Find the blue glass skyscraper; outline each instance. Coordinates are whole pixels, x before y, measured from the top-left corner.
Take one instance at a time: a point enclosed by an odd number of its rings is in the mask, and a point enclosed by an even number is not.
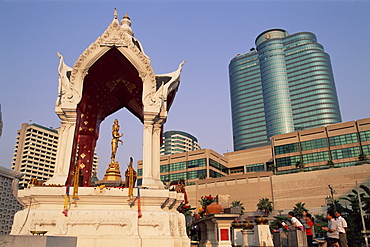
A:
[[[231,61],[229,67],[234,147],[235,151],[266,145],[268,145],[271,136],[341,122],[341,117],[331,64],[329,55],[324,52],[323,46],[317,43],[316,36],[309,32],[301,32],[291,35],[283,29],[271,29],[260,34],[255,40],[256,48],[247,53],[234,57]]]

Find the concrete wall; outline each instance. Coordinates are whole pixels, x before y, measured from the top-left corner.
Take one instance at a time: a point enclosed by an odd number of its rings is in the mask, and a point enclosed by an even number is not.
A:
[[[326,203],[325,198],[330,194],[329,185],[336,191],[335,199],[347,196],[356,186],[356,180],[360,186],[360,183],[370,187],[370,164],[356,166],[339,168],[335,168],[323,170],[282,175],[274,175],[270,172],[259,172],[247,174],[235,175],[220,178],[201,180],[195,185],[186,187],[190,204],[199,208],[199,200],[201,196],[210,195],[214,196],[225,194],[230,194],[230,202],[234,200],[239,200],[243,203],[246,210],[251,212],[257,209],[256,205],[260,198],[268,198],[274,202],[274,210],[285,210],[287,212],[293,209],[294,205],[299,202],[305,203],[305,207],[315,214],[326,210]],[[345,201],[341,202],[345,205]]]

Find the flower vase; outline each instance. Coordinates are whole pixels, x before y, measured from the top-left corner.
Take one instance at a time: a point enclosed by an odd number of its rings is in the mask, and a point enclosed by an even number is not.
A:
[[[206,207],[206,210],[208,214],[217,214],[222,212],[222,206],[220,205],[216,202],[212,202],[211,204]]]

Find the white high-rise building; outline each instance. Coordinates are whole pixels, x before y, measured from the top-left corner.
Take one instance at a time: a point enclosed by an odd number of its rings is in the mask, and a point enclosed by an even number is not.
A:
[[[166,131],[163,135],[163,142],[161,146],[160,152],[161,156],[166,155],[170,155],[178,153],[192,151],[196,150],[200,150],[201,148],[198,142],[197,138],[190,134],[182,131]]]
[[[24,174],[19,183],[20,188],[27,187],[32,178],[37,178],[35,179],[46,181],[53,176],[55,169],[55,165],[58,143],[58,130],[42,126],[34,123],[32,124],[23,123],[21,128],[17,133],[17,137],[12,165],[12,169]],[[95,154],[93,166],[93,171],[97,172],[98,158]]]

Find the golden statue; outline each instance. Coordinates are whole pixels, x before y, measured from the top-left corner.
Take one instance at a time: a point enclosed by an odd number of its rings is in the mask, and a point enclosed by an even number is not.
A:
[[[119,134],[120,125],[119,127],[118,122],[118,121],[116,118],[112,127],[112,137],[113,137],[111,141],[112,152],[111,155],[111,161],[112,165],[115,161],[116,152],[118,147],[118,145],[119,141],[120,142],[122,146],[123,142],[123,141],[119,139],[119,138],[123,136],[123,132],[122,134]]]
[[[116,118],[112,127],[112,137],[111,144],[112,150],[111,157],[111,161],[104,177],[103,180],[120,181],[122,180],[119,168],[119,163],[115,161],[115,158],[119,142],[123,145],[123,141],[119,139],[119,138],[123,136],[123,132],[121,135],[119,132],[120,127]]]
[[[133,159],[134,158],[130,157],[130,162],[127,169],[125,173],[125,179],[126,177],[125,183],[125,187],[129,189],[128,196],[129,196],[129,200],[132,200],[133,198],[133,188],[134,188],[137,177],[137,174],[133,167],[132,168]]]

